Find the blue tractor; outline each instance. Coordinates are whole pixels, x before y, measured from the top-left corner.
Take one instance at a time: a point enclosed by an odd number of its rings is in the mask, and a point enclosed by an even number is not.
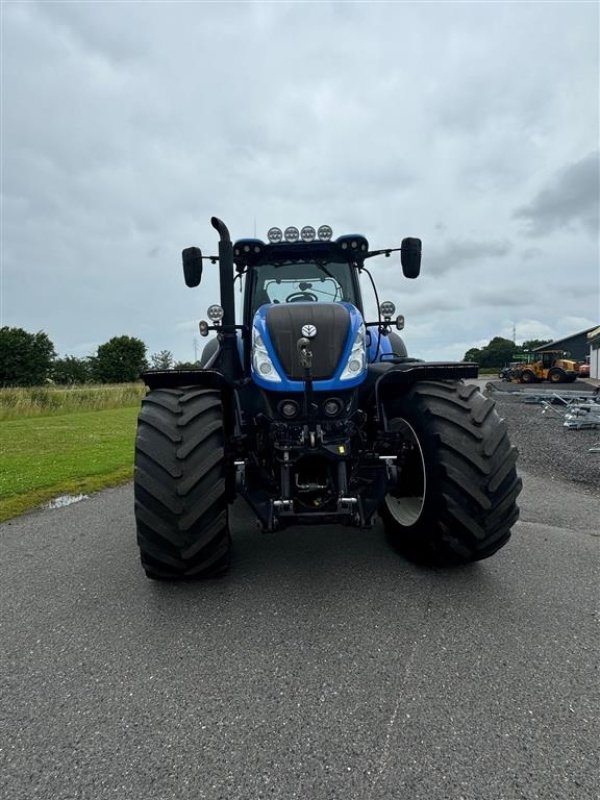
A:
[[[139,416],[135,460],[135,512],[142,565],[150,579],[187,579],[220,576],[229,566],[231,541],[227,508],[239,495],[245,498],[264,532],[276,532],[292,525],[343,524],[367,529],[380,517],[393,546],[408,558],[428,564],[459,564],[486,558],[505,545],[518,515],[516,500],[522,486],[516,471],[516,453],[492,402],[464,380],[478,376],[476,364],[427,362],[408,356],[403,341],[393,328],[402,329],[404,321],[391,303],[380,303],[378,320],[366,321],[358,279],[368,258],[400,251],[403,275],[412,280],[420,274],[421,240],[405,238],[401,247],[371,251],[364,235],[333,236],[329,226],[269,230],[267,242],[252,237],[232,243],[226,224],[214,217],[211,223],[220,235],[218,256],[204,256],[196,246],[183,251],[184,278],[190,288],[200,285],[204,259],[219,264],[221,303],[208,307],[208,321],[200,322],[200,334],[217,333],[204,349],[199,369],[146,372],[144,377],[148,388]],[[243,282],[243,320],[235,322],[234,281]]]

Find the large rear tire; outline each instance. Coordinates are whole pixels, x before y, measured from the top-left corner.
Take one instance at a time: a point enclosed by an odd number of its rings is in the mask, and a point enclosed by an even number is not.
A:
[[[156,579],[195,579],[219,576],[229,566],[230,552],[224,447],[223,413],[220,392],[192,387],[173,389],[158,389],[149,392],[144,399],[139,417],[136,443],[134,484],[137,537],[142,563],[148,577]]]
[[[510,537],[510,531],[519,514],[516,499],[523,485],[515,469],[517,450],[510,445],[505,424],[495,410],[493,401],[484,397],[476,387],[453,381],[419,383],[388,408],[389,428],[401,434],[402,443],[398,452],[398,485],[386,496],[381,513],[386,530],[393,545],[407,557],[418,562],[443,565],[466,563],[489,557],[506,544]]]

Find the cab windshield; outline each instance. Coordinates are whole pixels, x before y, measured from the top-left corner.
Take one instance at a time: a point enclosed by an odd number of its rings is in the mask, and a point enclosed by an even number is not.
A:
[[[307,261],[280,265],[264,264],[255,268],[252,292],[252,315],[263,304],[277,304],[295,302],[343,302],[357,303],[351,272],[352,267],[346,262],[333,262],[323,263]]]

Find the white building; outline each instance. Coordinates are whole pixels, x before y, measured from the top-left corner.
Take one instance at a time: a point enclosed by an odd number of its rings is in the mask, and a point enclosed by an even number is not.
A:
[[[590,347],[590,378],[600,379],[600,325],[599,327],[591,331],[587,335]]]

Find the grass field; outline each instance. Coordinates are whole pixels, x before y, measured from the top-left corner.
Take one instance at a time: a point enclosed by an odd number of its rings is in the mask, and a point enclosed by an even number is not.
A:
[[[3,405],[7,392],[21,393],[18,404],[13,402],[10,418],[0,416],[0,522],[61,495],[87,493],[130,480],[133,472],[133,458],[136,423],[143,387],[136,385],[119,387],[102,387],[100,392],[90,392],[90,387],[80,387],[82,391],[40,389],[38,394],[33,390],[0,390],[0,408],[6,409],[8,404]],[[52,400],[44,412],[39,409],[44,402],[43,392],[65,392],[63,405]],[[86,408],[86,404],[93,409],[99,405],[102,410],[72,410],[73,407]],[[109,407],[119,402],[126,407]]]
[[[85,411],[95,411],[135,406],[139,406],[146,389],[140,382],[110,385],[85,385],[68,387],[48,386],[37,387],[5,388],[0,389],[0,421],[35,416],[42,416]]]

